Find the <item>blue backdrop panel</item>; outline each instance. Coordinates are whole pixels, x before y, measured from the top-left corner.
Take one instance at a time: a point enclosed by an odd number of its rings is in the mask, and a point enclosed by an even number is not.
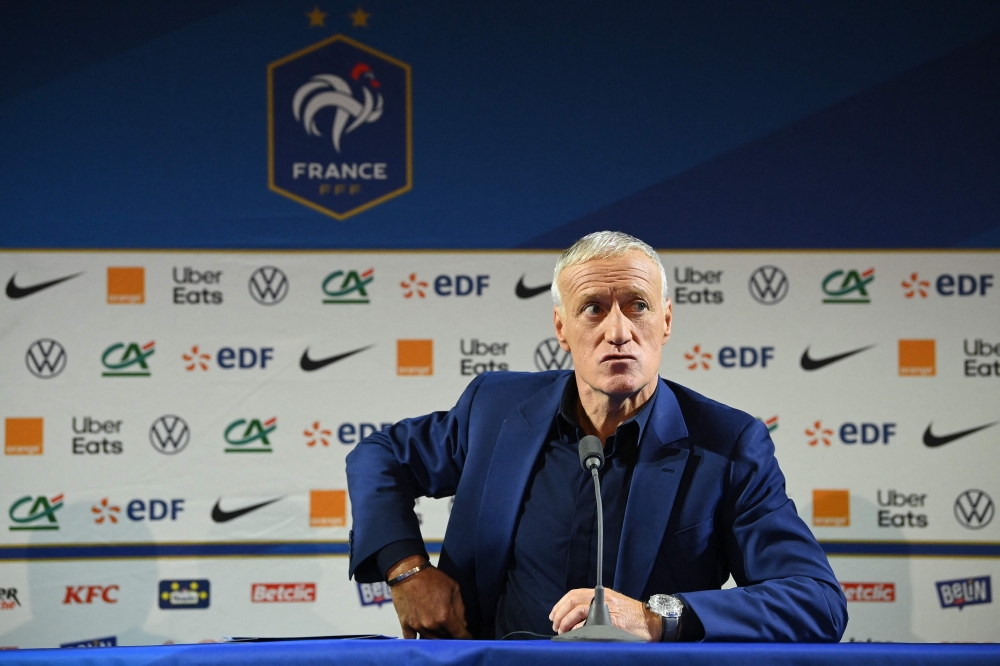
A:
[[[288,2],[262,0],[161,3],[6,2],[0,10],[0,180],[0,247],[299,247],[360,248],[556,246],[592,226],[629,226],[657,245],[695,247],[998,246],[997,152],[996,32],[1000,27],[1000,4],[984,1],[854,2],[568,2],[508,3],[444,1],[414,4],[389,0]],[[339,33],[411,66],[413,86],[413,188],[342,222],[268,189],[267,66]]]

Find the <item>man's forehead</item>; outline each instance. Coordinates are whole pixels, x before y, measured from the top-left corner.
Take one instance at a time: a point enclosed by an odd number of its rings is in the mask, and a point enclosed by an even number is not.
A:
[[[642,293],[652,293],[660,283],[659,268],[650,258],[639,252],[634,252],[618,257],[593,260],[567,267],[560,275],[560,282],[571,292],[583,292],[634,291]]]

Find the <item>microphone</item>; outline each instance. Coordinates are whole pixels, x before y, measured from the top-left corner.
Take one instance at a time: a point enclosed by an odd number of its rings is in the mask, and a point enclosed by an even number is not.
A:
[[[579,456],[582,468],[590,472],[595,485],[598,532],[596,581],[595,592],[589,611],[587,620],[583,626],[552,638],[553,641],[624,642],[644,642],[641,638],[614,626],[610,617],[610,612],[604,598],[603,575],[603,509],[599,477],[599,470],[603,467],[604,461],[603,445],[599,438],[591,434],[582,438],[579,444]]]

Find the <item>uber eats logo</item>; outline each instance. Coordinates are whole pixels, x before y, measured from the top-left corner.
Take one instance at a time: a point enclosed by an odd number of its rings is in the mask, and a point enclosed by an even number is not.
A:
[[[331,273],[325,278],[322,284],[322,289],[326,297],[323,301],[324,304],[367,304],[371,302],[366,288],[374,279],[374,269],[370,268],[360,273],[355,270],[338,270]]]
[[[150,341],[144,345],[134,342],[127,343],[119,342],[111,345],[103,353],[101,359],[105,370],[101,375],[105,377],[149,377],[151,374],[148,362],[148,358],[155,353],[155,341]]]
[[[64,497],[61,493],[49,499],[43,495],[35,497],[29,495],[19,498],[10,506],[8,514],[10,519],[14,524],[9,527],[9,531],[27,531],[58,530],[59,526],[56,512],[64,506],[63,501]]]
[[[277,429],[277,418],[273,417],[266,421],[255,418],[251,419],[238,419],[229,424],[225,430],[224,436],[228,445],[225,450],[226,453],[259,452],[272,452],[269,436]]]
[[[868,304],[871,300],[867,288],[874,279],[875,268],[870,268],[863,272],[853,269],[845,270],[839,269],[830,273],[823,279],[822,287],[825,297],[822,303]]]

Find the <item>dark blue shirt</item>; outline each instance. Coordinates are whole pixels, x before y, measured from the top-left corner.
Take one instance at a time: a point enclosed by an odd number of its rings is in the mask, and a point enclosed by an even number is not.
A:
[[[554,421],[527,486],[514,536],[513,555],[507,574],[505,590],[498,603],[496,619],[496,639],[518,630],[553,635],[552,625],[548,617],[552,608],[568,591],[578,588],[593,588],[596,582],[597,542],[596,501],[591,475],[582,469],[578,453],[579,440],[586,434],[580,427],[576,417],[578,393],[575,381],[570,381],[564,394],[560,411]],[[604,549],[603,580],[605,587],[613,588],[626,505],[641,436],[647,422],[653,401],[652,396],[635,416],[619,426],[614,435],[605,442],[605,464],[599,472],[604,516]]]

